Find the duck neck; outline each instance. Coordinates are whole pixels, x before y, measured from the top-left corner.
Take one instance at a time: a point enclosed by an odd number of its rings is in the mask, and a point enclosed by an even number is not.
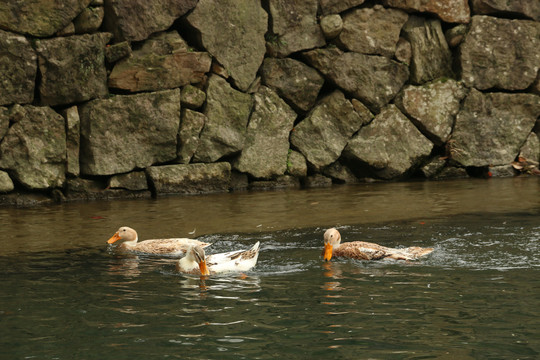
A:
[[[130,248],[134,248],[138,241],[138,235],[137,235],[134,240],[126,241],[123,242],[122,246],[129,249]]]
[[[199,269],[199,265],[198,264],[195,260],[190,257],[192,256],[187,255],[180,259],[179,262],[180,269],[184,270],[185,271],[190,271],[194,269]]]

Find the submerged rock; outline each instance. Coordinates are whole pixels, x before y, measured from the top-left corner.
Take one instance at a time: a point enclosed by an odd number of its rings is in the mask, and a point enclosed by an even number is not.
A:
[[[287,161],[289,146],[289,136],[297,115],[275,92],[266,87],[261,87],[260,91],[254,94],[254,108],[248,124],[245,143],[242,152],[233,163],[234,168],[241,172],[245,172],[256,178],[270,178],[284,174],[287,168]]]
[[[9,117],[12,124],[0,144],[0,168],[9,171],[15,180],[29,189],[46,189],[62,187],[65,181],[66,163],[66,134],[64,118],[49,107],[39,107],[28,105],[23,106],[15,105],[10,109]]]
[[[15,103],[23,104],[32,102],[34,97],[34,92],[37,69],[37,57],[29,41],[23,36],[7,32],[0,30],[0,105],[7,105]]]
[[[452,159],[464,166],[473,166],[477,167],[493,165],[509,165],[519,153],[520,147],[526,140],[534,126],[537,118],[540,114],[540,96],[530,94],[482,93],[473,88],[464,101],[462,110],[457,115],[452,138],[449,142],[449,148]]]
[[[258,2],[250,0],[200,0],[194,10],[188,15],[187,20],[200,34],[200,39],[204,47],[227,71],[237,87],[241,90],[246,91],[254,80],[266,52],[264,36],[267,30],[267,14]]]
[[[337,160],[340,156],[342,151],[353,134],[361,127],[363,123],[362,119],[354,109],[350,101],[347,100],[342,92],[337,90],[325,98],[311,111],[303,121],[296,125],[290,139],[292,145],[304,155],[309,163],[317,170],[319,170]]]
[[[180,120],[180,93],[179,89],[132,95],[120,95],[105,99],[97,99],[80,106],[79,111],[81,126],[81,153],[80,158],[81,172],[86,175],[109,175],[128,172],[136,168],[144,168],[156,163],[171,161],[176,158],[177,146],[177,136]]]
[[[470,29],[460,47],[460,62],[463,80],[467,85],[480,90],[494,89],[515,90],[522,90],[527,88],[535,81],[540,62],[540,22],[502,19],[486,16],[473,16]]]
[[[171,194],[196,194],[207,193],[224,192],[228,191],[231,174],[231,168],[229,163],[225,162],[219,162],[221,163],[205,164],[171,165],[157,166],[153,166],[146,169],[146,173],[156,195]]]
[[[433,145],[399,110],[395,105],[389,105],[369,124],[361,128],[359,132],[350,140],[342,155],[352,164],[351,169],[367,167],[377,176],[384,179],[390,179],[400,177],[420,166],[431,152]]]

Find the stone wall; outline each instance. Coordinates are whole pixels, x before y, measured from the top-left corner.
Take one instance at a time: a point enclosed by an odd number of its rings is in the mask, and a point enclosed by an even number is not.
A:
[[[191,194],[248,189],[321,186],[362,181],[403,179],[414,177],[437,179],[473,176],[513,176],[520,173],[536,173],[540,154],[540,2],[536,0],[386,0],[376,1],[354,0],[74,0],[24,0],[0,3],[0,203],[23,203],[32,197],[59,200],[147,197],[165,194]]]

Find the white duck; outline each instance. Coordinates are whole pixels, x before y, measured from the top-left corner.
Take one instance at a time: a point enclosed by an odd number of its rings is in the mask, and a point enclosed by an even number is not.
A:
[[[189,247],[185,257],[181,258],[177,264],[177,270],[184,273],[199,275],[207,275],[225,272],[240,271],[247,271],[255,266],[259,255],[260,244],[258,241],[250,250],[240,250],[223,253],[214,254],[206,256],[203,247],[198,245]]]
[[[117,232],[107,241],[108,244],[112,244],[119,240],[123,240],[123,243],[118,246],[119,250],[124,251],[150,254],[176,256],[180,256],[185,253],[190,246],[197,245],[203,247],[209,246],[211,244],[202,242],[198,240],[186,238],[153,239],[138,242],[138,235],[135,230],[126,226],[124,226],[119,228]]]
[[[357,241],[341,243],[341,236],[338,230],[334,228],[329,228],[324,235],[324,249],[323,254],[324,260],[329,261],[333,256],[340,257],[345,257],[362,260],[378,260],[387,258],[397,260],[415,260],[419,257],[426,255],[432,252],[433,248],[410,247],[399,249],[386,247],[373,243]]]

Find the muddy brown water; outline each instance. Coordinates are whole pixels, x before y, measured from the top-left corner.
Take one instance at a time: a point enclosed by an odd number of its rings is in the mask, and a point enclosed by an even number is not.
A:
[[[377,359],[535,359],[540,358],[540,179],[529,178],[364,184],[321,189],[160,198],[151,200],[68,203],[40,208],[0,208],[0,359],[126,359],[130,358],[235,359],[272,359],[282,356],[300,359],[318,357]],[[141,238],[176,237],[197,237],[213,243],[211,251],[225,251],[262,243],[258,266],[246,274],[228,274],[202,279],[176,273],[173,258],[118,255],[104,243],[123,224],[137,229]],[[418,262],[368,262],[340,259],[325,264],[321,259],[322,235],[328,226],[338,226],[345,241],[366,240],[389,246],[434,246],[435,252]]]

